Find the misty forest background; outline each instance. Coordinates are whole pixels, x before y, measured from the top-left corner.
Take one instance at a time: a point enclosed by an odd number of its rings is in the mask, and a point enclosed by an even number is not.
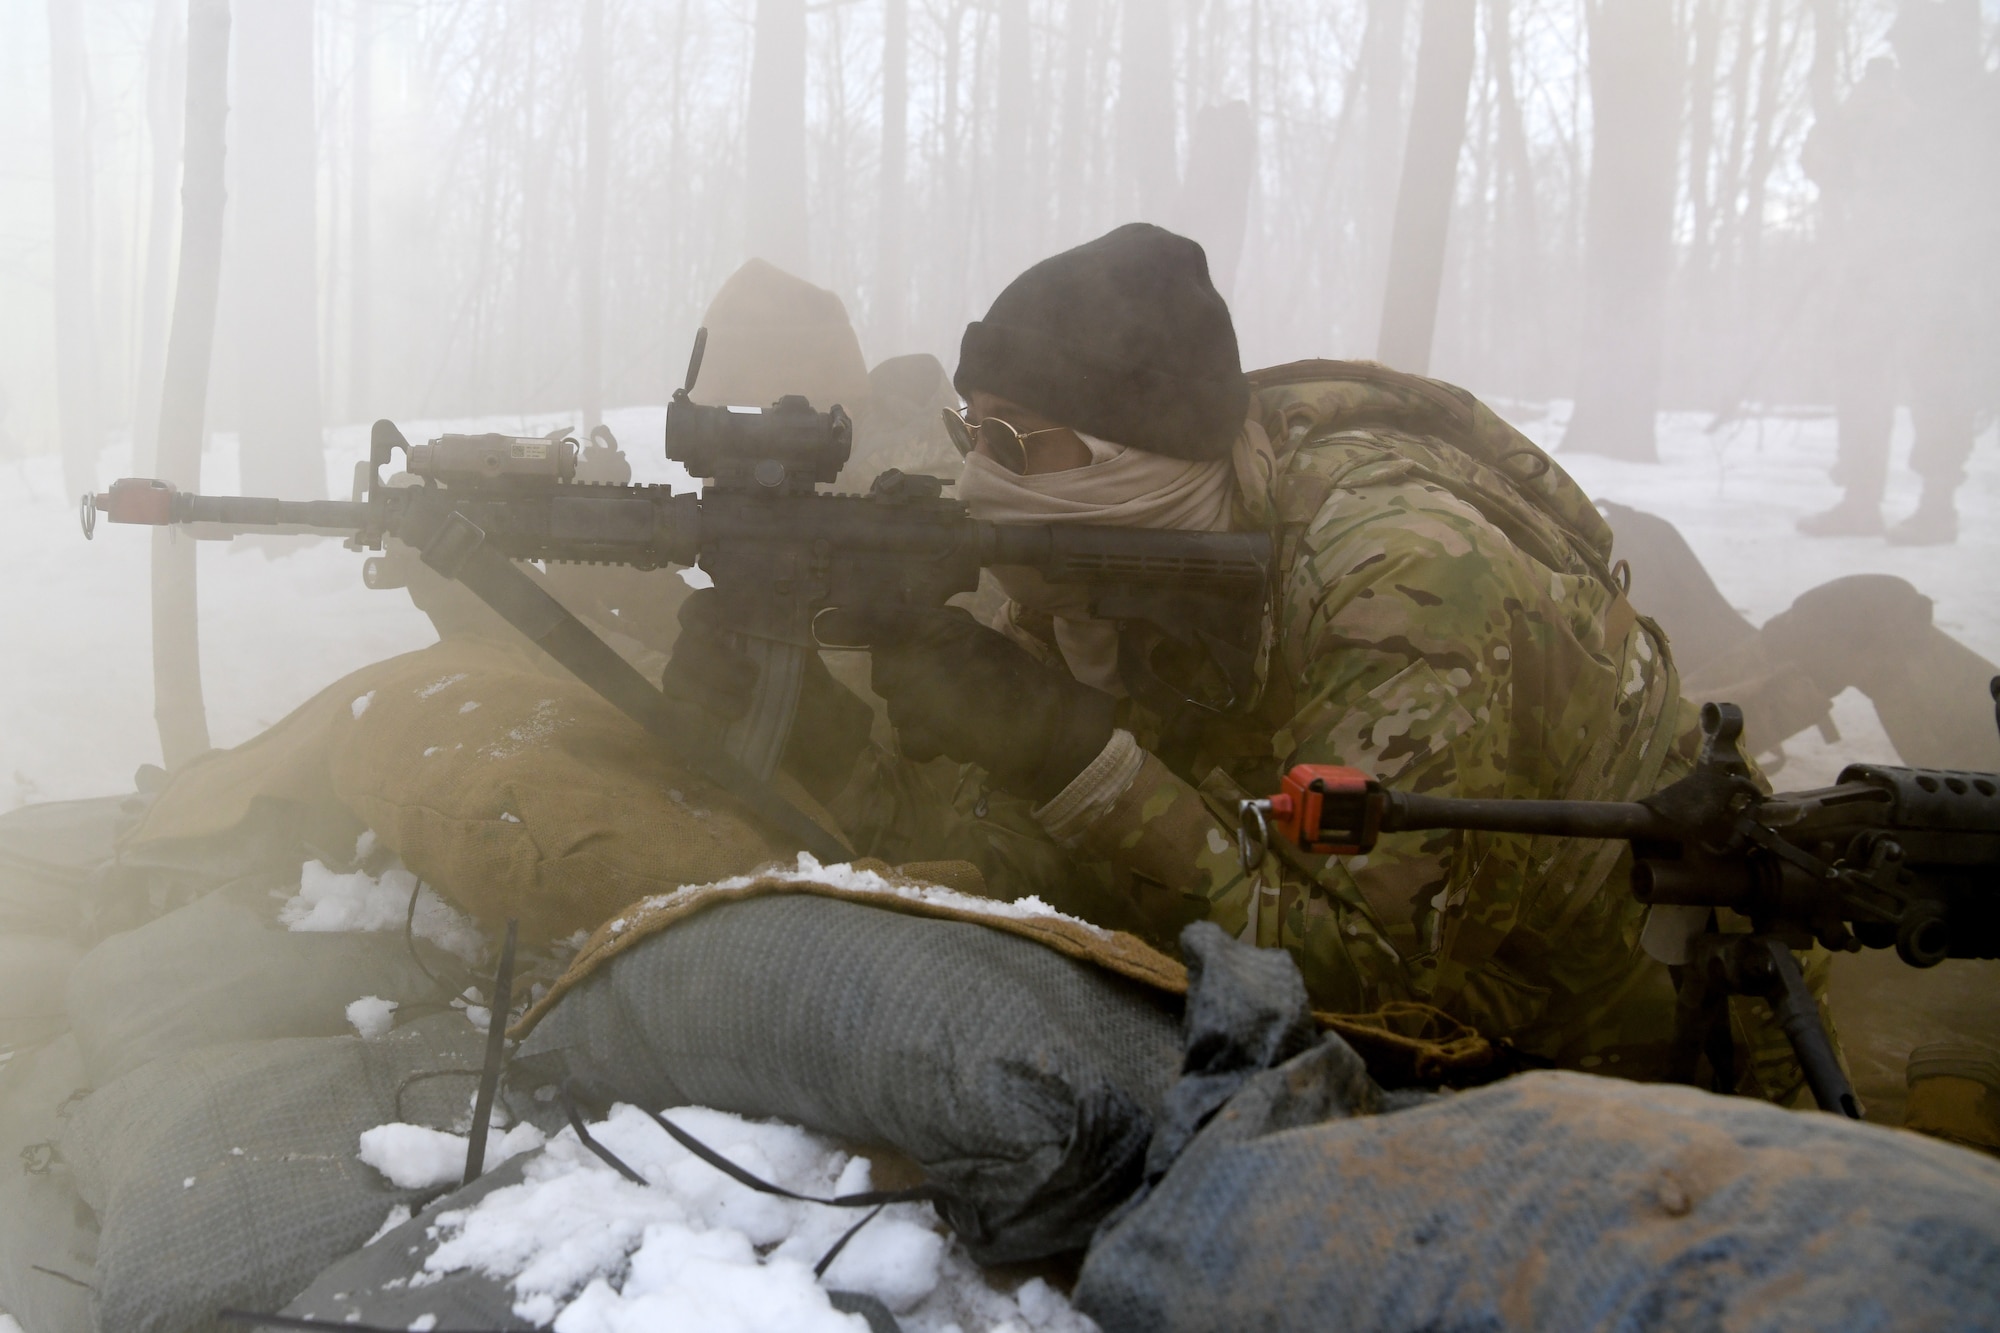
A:
[[[663,401],[679,377],[699,313],[731,270],[758,254],[840,293],[872,360],[923,349],[953,365],[960,330],[1025,263],[1137,218],[1200,238],[1236,313],[1247,367],[1307,356],[1375,356],[1465,384],[1521,418],[1564,398],[1598,406],[1597,438],[1570,445],[1646,456],[1657,408],[1734,413],[1832,401],[1826,228],[1800,152],[1887,44],[1894,0],[968,0],[7,0],[0,21],[0,458],[62,450],[71,494],[87,487],[101,449],[132,440],[136,472],[150,469],[175,305],[189,74],[210,79],[227,53],[226,207],[204,429],[241,432],[244,490],[297,496],[324,487],[319,431],[330,422],[572,411]],[[1428,160],[1444,243],[1433,337],[1424,312],[1382,309],[1393,266],[1422,294],[1425,263],[1393,254],[1399,197],[1421,242]],[[1983,70],[1995,65],[1996,18],[1965,1]]]

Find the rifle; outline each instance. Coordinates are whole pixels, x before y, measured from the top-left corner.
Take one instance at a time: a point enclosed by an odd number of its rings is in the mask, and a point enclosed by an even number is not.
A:
[[[824,644],[814,628],[830,609],[872,607],[934,608],[977,587],[983,566],[1031,566],[1052,582],[1085,585],[1091,614],[1120,623],[1120,670],[1133,695],[1170,715],[1227,712],[1250,700],[1273,551],[1268,534],[1183,532],[1073,525],[1002,525],[972,520],[961,503],[943,498],[943,480],[887,470],[864,495],[823,493],[848,459],[853,428],[839,404],[819,413],[801,396],[786,396],[764,409],[696,404],[691,397],[707,339],[703,329],[665,419],[665,455],[708,483],[701,492],[674,493],[666,486],[578,482],[575,439],[450,434],[413,446],[390,420],[377,421],[350,501],[296,501],[183,494],[164,481],[128,477],[81,501],[84,534],[91,537],[98,517],[117,523],[190,526],[204,538],[277,531],[345,534],[349,549],[380,551],[390,536],[416,549],[427,566],[461,583],[574,674],[660,739],[674,758],[727,790],[823,861],[845,860],[846,850],[770,786],[793,724],[806,655],[822,647],[866,649],[866,644]],[[698,565],[718,589],[730,635],[759,671],[749,714],[726,728],[661,692],[517,565],[521,561],[611,564],[649,570]],[[1205,661],[1217,686],[1202,698],[1168,684],[1152,666],[1162,648]],[[382,475],[398,451],[414,484],[389,484]],[[393,586],[377,558],[363,566],[369,586]]]
[[[2000,774],[1855,764],[1845,767],[1832,787],[1771,795],[1758,788],[1738,747],[1744,716],[1732,703],[1709,703],[1701,711],[1703,746],[1692,773],[1641,801],[1462,799],[1388,790],[1358,769],[1319,765],[1294,766],[1273,797],[1239,802],[1239,852],[1248,873],[1261,866],[1275,827],[1286,849],[1337,856],[1365,854],[1384,832],[1443,829],[1627,840],[1632,848],[1631,891],[1652,908],[1641,940],[1650,954],[1677,968],[1678,1002],[1670,1076],[1693,1083],[1700,1056],[1727,1036],[1727,995],[1753,995],[1769,1001],[1820,1108],[1859,1119],[1859,1107],[1792,952],[1819,943],[1836,952],[1893,947],[1907,964],[1924,969],[1949,958],[2000,958]],[[1726,907],[1750,919],[1750,933],[1720,933],[1715,914]],[[2000,676],[1990,684],[2000,725]]]

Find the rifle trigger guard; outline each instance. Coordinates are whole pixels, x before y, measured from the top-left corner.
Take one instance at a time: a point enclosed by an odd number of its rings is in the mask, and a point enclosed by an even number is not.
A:
[[[819,633],[818,627],[821,617],[840,608],[827,606],[813,612],[809,621],[808,634],[816,648],[832,651],[872,651],[872,645],[864,643],[860,644],[851,644],[827,642]]]

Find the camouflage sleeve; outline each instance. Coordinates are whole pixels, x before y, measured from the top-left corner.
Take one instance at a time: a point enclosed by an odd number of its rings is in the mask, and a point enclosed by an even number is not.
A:
[[[1270,757],[1255,782],[1298,762],[1353,766],[1398,789],[1464,797],[1631,795],[1620,784],[1649,785],[1668,747],[1652,733],[1673,710],[1671,670],[1637,632],[1606,644],[1610,591],[1593,578],[1556,572],[1524,554],[1467,502],[1387,459],[1340,477],[1298,540],[1279,600],[1265,712],[1271,728]],[[1369,854],[1335,861],[1296,853],[1247,876],[1237,864],[1231,810],[1241,793],[1220,769],[1196,789],[1151,760],[1119,799],[1074,840],[1080,851],[1115,862],[1163,912],[1207,917],[1248,938],[1294,951],[1318,1004],[1360,1010],[1394,999],[1428,999],[1493,1033],[1523,1033],[1548,1009],[1546,950],[1511,960],[1507,945],[1563,937],[1589,918],[1591,900],[1617,867],[1617,846],[1443,830],[1385,835]],[[1621,905],[1603,933],[1598,962],[1606,985],[1629,967],[1637,935]],[[1651,745],[1648,777],[1631,765]]]

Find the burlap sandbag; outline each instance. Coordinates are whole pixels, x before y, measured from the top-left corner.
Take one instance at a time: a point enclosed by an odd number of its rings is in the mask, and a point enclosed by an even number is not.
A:
[[[919,917],[966,922],[1022,938],[1168,997],[1184,997],[1190,984],[1187,966],[1134,936],[1061,915],[986,901],[986,886],[976,867],[964,862],[921,862],[893,868],[879,861],[864,859],[827,871],[774,869],[724,882],[688,885],[669,894],[638,901],[594,930],[565,971],[508,1032],[521,1041],[569,994],[622,954],[712,908],[771,895],[804,895],[834,898]],[[1496,1050],[1483,1036],[1430,1006],[1413,1002],[1392,1002],[1370,1014],[1313,1013],[1319,1027],[1339,1035],[1363,1055],[1376,1078],[1390,1085],[1479,1082],[1505,1071]]]
[[[475,639],[454,639],[362,669],[340,680],[252,742],[203,757],[179,773],[125,846],[214,835],[242,824],[259,801],[280,801],[309,812],[330,804],[371,830],[417,875],[483,922],[519,917],[523,940],[533,943],[596,927],[628,903],[687,884],[711,881],[794,856],[728,795],[670,763],[655,740],[579,681],[544,669],[530,652]],[[808,796],[780,779],[793,803],[816,814]]]

